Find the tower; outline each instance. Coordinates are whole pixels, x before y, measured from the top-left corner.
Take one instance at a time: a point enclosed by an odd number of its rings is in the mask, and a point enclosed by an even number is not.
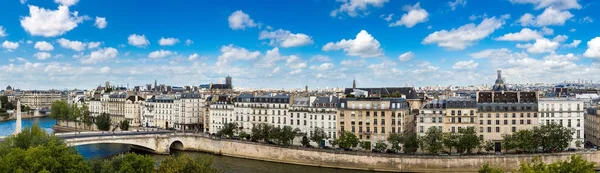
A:
[[[224,84],[231,86],[232,86],[232,77],[228,76],[226,78],[226,83]]]
[[[22,125],[21,114],[21,106],[20,99],[18,99],[17,102],[16,120],[15,125],[15,130],[13,134],[17,134],[21,132]]]
[[[498,78],[496,80],[494,85],[493,86],[492,90],[495,91],[507,91],[507,89],[501,74],[503,72],[500,70],[497,71],[497,76]]]
[[[157,80],[155,78],[154,86],[154,90],[157,90]]]
[[[356,87],[356,82],[354,78],[353,81],[352,88],[355,89]]]

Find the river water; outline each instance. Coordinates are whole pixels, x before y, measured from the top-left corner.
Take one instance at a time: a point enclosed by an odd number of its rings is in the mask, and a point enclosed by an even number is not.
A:
[[[219,156],[198,152],[175,151],[176,154],[186,154],[195,157],[212,157],[214,166],[223,170],[228,173],[331,173],[335,172],[354,173],[366,173],[367,171],[346,170],[340,169],[326,168],[286,164],[262,161],[223,156]],[[130,146],[121,144],[95,144],[93,145],[85,145],[75,147],[78,152],[87,159],[98,158],[104,158],[113,156],[120,153],[127,152],[130,150]],[[51,133],[55,132],[51,128],[57,121],[48,117],[42,118],[22,119],[23,128],[28,127],[36,123],[40,125],[44,129]],[[11,121],[0,122],[0,136],[8,136],[14,132],[15,124],[15,120],[9,120]],[[163,155],[149,154],[152,158],[158,162],[165,160],[167,156]]]

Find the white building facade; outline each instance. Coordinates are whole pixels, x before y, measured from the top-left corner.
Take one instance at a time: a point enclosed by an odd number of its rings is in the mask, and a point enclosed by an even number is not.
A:
[[[576,148],[576,142],[579,141],[584,142],[585,127],[584,122],[585,122],[584,115],[585,113],[584,104],[582,100],[570,98],[540,98],[538,102],[539,106],[538,107],[540,115],[539,118],[539,125],[546,125],[551,123],[555,123],[573,130],[573,139],[570,143],[569,148]],[[579,146],[583,148],[583,145]]]

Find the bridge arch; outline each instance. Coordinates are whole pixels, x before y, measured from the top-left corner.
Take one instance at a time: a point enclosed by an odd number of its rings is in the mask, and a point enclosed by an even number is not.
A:
[[[185,148],[183,143],[179,140],[175,140],[173,141],[172,141],[169,147],[171,149],[180,150],[184,150]]]

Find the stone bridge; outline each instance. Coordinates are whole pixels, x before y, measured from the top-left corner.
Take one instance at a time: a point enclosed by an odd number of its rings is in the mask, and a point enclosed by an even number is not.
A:
[[[132,146],[133,148],[160,154],[168,154],[171,149],[183,150],[192,146],[183,145],[186,143],[189,145],[193,143],[188,138],[187,140],[186,135],[173,133],[172,131],[158,131],[148,132],[145,131],[141,132],[103,132],[57,133],[56,136],[61,137],[68,146],[75,146],[93,144],[127,144]]]

